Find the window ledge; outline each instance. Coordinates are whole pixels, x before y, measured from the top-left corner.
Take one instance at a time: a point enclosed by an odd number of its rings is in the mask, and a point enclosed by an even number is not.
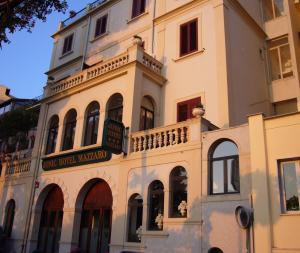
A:
[[[180,56],[174,59],[171,59],[175,62],[188,58],[189,57],[190,57],[200,54],[204,53],[205,52],[205,48],[202,49],[197,51],[196,51],[186,55],[180,57]]]
[[[142,235],[142,236],[149,237],[168,237],[169,235],[170,234],[164,231],[145,231],[147,232],[143,232]]]
[[[284,217],[287,216],[300,216],[300,211],[292,211],[290,212],[282,213],[279,215]]]
[[[65,53],[58,58],[60,59],[65,58],[66,57],[73,53],[73,50],[70,51]]]
[[[124,241],[124,246],[130,248],[141,248],[145,249],[146,247],[141,244],[141,242],[130,242],[126,241],[125,243]]]
[[[271,81],[272,84],[277,83],[284,82],[295,78],[295,76],[293,75],[285,78],[278,79]]]
[[[127,19],[127,24],[131,23],[132,22],[133,22],[141,17],[142,17],[148,14],[150,12],[146,11],[141,14],[128,20]]]
[[[110,33],[107,31],[106,32],[93,38],[94,39],[90,40],[90,43],[92,43],[104,37]]]

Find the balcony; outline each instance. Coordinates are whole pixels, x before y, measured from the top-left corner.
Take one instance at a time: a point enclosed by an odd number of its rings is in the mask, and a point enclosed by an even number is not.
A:
[[[9,161],[4,164],[5,172],[5,176],[18,175],[26,173],[30,171],[31,161],[31,159],[21,159],[19,160],[13,161]]]
[[[58,82],[57,83],[49,84],[45,87],[45,97],[48,97],[69,89],[73,87],[81,85],[91,80],[121,68],[130,64],[136,62],[140,63],[154,74],[161,76],[162,72],[163,64],[158,61],[150,55],[145,52],[142,47],[136,45],[131,46],[133,47],[128,48],[126,52],[119,55],[113,58],[107,60],[96,65]]]
[[[130,154],[141,153],[147,151],[160,151],[172,148],[185,146],[195,143],[200,143],[201,139],[201,131],[208,131],[215,130],[218,128],[204,118],[200,119],[194,118],[186,121],[163,127],[132,133],[130,137]]]

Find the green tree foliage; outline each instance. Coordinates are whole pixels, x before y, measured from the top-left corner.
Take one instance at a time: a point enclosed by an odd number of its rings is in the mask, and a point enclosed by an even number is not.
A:
[[[8,139],[8,137],[16,136],[17,134],[21,132],[26,133],[31,129],[37,126],[38,116],[38,112],[33,110],[17,109],[6,113],[0,117],[0,139],[4,139],[2,140]]]
[[[10,42],[7,36],[7,32],[12,33],[26,28],[30,33],[37,20],[46,21],[46,16],[50,14],[52,11],[65,12],[67,5],[66,0],[0,0],[0,48],[3,43],[8,43]]]

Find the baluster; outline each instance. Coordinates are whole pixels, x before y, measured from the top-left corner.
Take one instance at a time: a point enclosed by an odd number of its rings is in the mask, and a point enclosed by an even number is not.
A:
[[[157,135],[155,132],[153,139],[153,148],[156,149],[157,145]]]
[[[175,139],[174,142],[175,145],[179,143],[179,139],[178,128],[176,128],[174,134]]]
[[[136,138],[132,138],[132,143],[133,147],[132,145],[133,149],[133,152],[136,152],[136,146],[137,148],[136,142]]]
[[[143,150],[145,151],[147,147],[147,136],[144,136],[143,145]]]
[[[168,131],[164,131],[163,134],[164,132],[164,147],[168,146],[167,145],[168,139]]]
[[[162,132],[159,133],[158,142],[158,147],[161,148],[162,146],[162,140],[163,142],[162,137]]]
[[[152,134],[149,134],[148,145],[148,149],[150,150],[152,146]]]
[[[142,143],[142,137],[139,137],[138,142],[138,151],[141,151]]]
[[[182,127],[180,128],[181,132],[180,137],[181,143],[184,143],[185,141],[184,142],[185,138],[184,127]]]
[[[172,128],[169,132],[169,145],[173,145],[173,130]]]
[[[186,141],[187,143],[190,139],[190,132],[188,127],[184,128],[186,129],[186,135],[185,133],[186,137]]]

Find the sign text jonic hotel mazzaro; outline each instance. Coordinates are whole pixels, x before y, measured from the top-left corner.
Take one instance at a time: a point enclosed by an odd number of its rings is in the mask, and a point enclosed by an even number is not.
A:
[[[94,163],[107,161],[111,159],[111,153],[119,154],[122,152],[122,148],[124,132],[124,126],[122,123],[109,119],[105,121],[103,133],[103,138],[102,147],[99,147],[72,152],[60,155],[49,157],[44,158],[42,164],[42,168],[46,171],[82,165]]]

